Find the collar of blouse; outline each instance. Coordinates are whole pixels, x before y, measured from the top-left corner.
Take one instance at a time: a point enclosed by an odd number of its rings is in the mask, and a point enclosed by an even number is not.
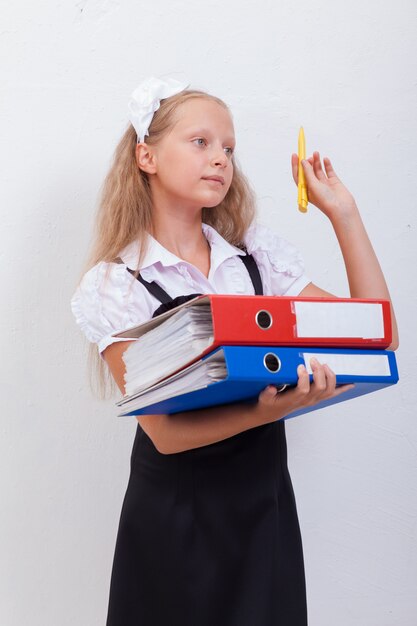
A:
[[[244,251],[228,242],[211,226],[203,223],[202,228],[203,232],[209,243],[211,248],[211,271],[213,271],[225,260],[238,255],[245,255]],[[176,265],[184,264],[184,260],[180,258],[165,248],[155,239],[149,234],[149,244],[147,252],[141,266],[141,270],[149,268],[157,263],[159,263],[166,267]],[[136,270],[139,254],[139,247],[137,242],[132,242],[119,255],[124,264],[131,269]]]

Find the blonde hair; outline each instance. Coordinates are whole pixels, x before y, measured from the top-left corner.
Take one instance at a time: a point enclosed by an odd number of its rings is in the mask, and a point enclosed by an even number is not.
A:
[[[94,242],[85,268],[83,273],[101,261],[111,262],[115,260],[123,249],[133,241],[138,241],[140,252],[138,260],[138,270],[146,252],[147,242],[147,233],[152,231],[152,196],[147,174],[138,167],[136,160],[137,135],[133,126],[129,124],[114,152],[113,161],[102,185],[95,225]],[[233,176],[231,185],[223,201],[215,207],[202,209],[202,221],[212,226],[231,244],[242,247],[245,233],[256,216],[256,208],[255,195],[247,179],[241,171],[234,154],[232,154]],[[230,113],[229,107],[220,99],[201,90],[184,90],[178,94],[162,100],[152,119],[146,139],[147,145],[156,145],[172,127],[177,109],[190,99],[201,98],[213,101],[222,106]],[[105,363],[98,353],[96,345],[91,343],[89,355],[90,382],[93,389],[97,391],[99,396],[105,398],[109,384],[112,392],[115,387],[113,379]]]

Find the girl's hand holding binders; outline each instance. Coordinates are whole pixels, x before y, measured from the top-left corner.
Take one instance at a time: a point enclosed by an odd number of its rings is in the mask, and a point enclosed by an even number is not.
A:
[[[313,382],[310,384],[310,377],[304,365],[300,365],[297,370],[298,376],[298,382],[296,387],[280,392],[272,385],[268,386],[259,394],[257,404],[255,410],[258,414],[261,422],[269,422],[283,417],[301,408],[314,405],[321,401],[337,396],[354,387],[353,384],[342,385],[336,388],[336,377],[334,373],[327,364],[321,364],[315,358],[310,361],[313,374]]]
[[[307,187],[308,202],[313,204],[318,208],[332,221],[333,219],[349,217],[353,213],[358,211],[354,197],[350,192],[343,184],[336,174],[329,158],[324,157],[323,161],[324,165],[324,171],[322,166],[319,152],[315,151],[312,156],[305,160],[304,165],[304,171]],[[297,186],[298,184],[298,155],[293,153],[291,159],[292,175]]]

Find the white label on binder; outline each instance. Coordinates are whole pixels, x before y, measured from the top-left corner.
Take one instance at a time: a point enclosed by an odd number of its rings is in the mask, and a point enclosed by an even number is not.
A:
[[[301,302],[295,301],[294,305],[296,317],[296,331],[298,337],[338,337],[357,338],[378,339],[384,337],[383,311],[381,303],[336,302]]]
[[[313,374],[310,364],[310,359],[314,357],[321,363],[326,363],[332,370],[337,375],[380,376],[390,376],[391,372],[389,363],[388,356],[384,354],[351,354],[335,353],[329,352],[325,353],[303,352],[302,355],[305,361],[306,368],[309,374]]]

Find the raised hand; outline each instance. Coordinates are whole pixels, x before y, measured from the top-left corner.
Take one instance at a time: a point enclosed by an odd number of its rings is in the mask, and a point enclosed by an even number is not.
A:
[[[324,165],[324,170],[322,166],[319,152],[315,151],[312,156],[304,161],[304,170],[307,188],[308,201],[318,208],[330,219],[348,214],[357,210],[356,204],[354,198],[350,192],[343,184],[336,174],[329,158],[324,157],[323,161]],[[298,185],[298,154],[292,153],[291,160],[292,173],[295,184]]]

